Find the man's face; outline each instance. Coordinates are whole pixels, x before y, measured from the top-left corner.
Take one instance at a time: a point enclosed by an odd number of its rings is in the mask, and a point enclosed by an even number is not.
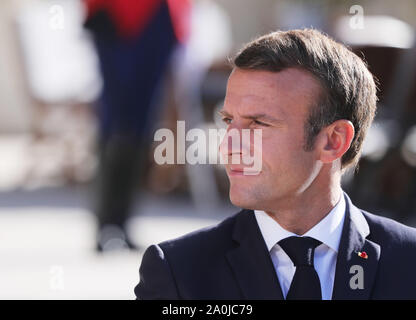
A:
[[[244,70],[235,68],[228,81],[225,103],[221,112],[224,120],[227,124],[227,133],[232,129],[262,129],[261,147],[262,153],[262,166],[258,175],[247,175],[241,171],[243,167],[248,167],[243,164],[232,164],[231,157],[234,153],[241,156],[243,152],[233,147],[231,143],[224,144],[225,140],[230,138],[224,138],[221,148],[221,153],[229,158],[228,162],[225,166],[230,182],[230,200],[234,205],[250,209],[271,210],[280,202],[290,200],[303,192],[314,180],[319,170],[318,157],[315,149],[308,152],[304,150],[305,139],[304,132],[304,125],[311,106],[315,103],[321,89],[318,81],[305,71],[292,68],[277,72],[250,70]],[[249,147],[253,155],[257,146],[252,143]]]

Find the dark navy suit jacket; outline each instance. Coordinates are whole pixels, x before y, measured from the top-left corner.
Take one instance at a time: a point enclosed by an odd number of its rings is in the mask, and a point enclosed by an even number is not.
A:
[[[145,251],[140,268],[140,281],[135,290],[136,298],[144,299],[283,299],[281,288],[267,248],[252,210],[243,210],[215,226],[197,231],[179,238],[151,246]],[[416,230],[389,219],[373,215],[354,206],[348,196],[344,193],[346,204],[346,214],[337,259],[333,293],[332,299],[416,299]],[[354,268],[350,274],[353,265],[361,265],[364,284],[362,289],[350,286],[351,278],[357,274]],[[358,252],[366,252],[368,259],[360,257]]]

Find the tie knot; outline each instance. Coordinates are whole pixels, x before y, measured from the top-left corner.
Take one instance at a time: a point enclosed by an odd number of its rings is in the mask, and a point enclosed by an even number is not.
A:
[[[309,237],[299,237],[293,236],[284,239],[278,242],[278,243],[290,258],[295,266],[313,266],[314,252],[315,248],[321,244],[321,242],[313,238]]]

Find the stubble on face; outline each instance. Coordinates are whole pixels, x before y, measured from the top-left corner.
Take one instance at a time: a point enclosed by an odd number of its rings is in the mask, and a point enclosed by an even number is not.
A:
[[[248,113],[265,113],[281,122],[260,127],[263,131],[262,148],[262,170],[258,176],[233,176],[229,174],[229,167],[227,171],[230,181],[230,201],[237,206],[250,209],[265,210],[277,206],[279,201],[288,201],[304,189],[306,184],[310,183],[312,173],[315,164],[313,151],[304,151],[304,125],[310,106],[319,93],[320,87],[316,80],[307,72],[297,69],[287,69],[277,73],[272,72],[235,69],[230,77],[227,88],[227,93],[224,108],[233,118],[232,126],[239,128],[253,128],[251,124],[244,119],[244,115]]]

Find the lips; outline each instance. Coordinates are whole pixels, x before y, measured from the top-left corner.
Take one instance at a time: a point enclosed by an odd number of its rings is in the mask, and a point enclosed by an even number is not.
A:
[[[258,171],[254,170],[252,169],[254,168],[246,167],[230,167],[228,171],[228,175],[231,176],[249,176],[258,175],[259,173]]]

